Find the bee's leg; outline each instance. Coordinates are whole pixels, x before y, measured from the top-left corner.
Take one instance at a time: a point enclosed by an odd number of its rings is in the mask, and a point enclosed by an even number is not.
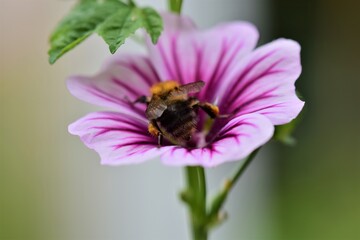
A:
[[[161,147],[163,143],[163,135],[160,133],[159,132],[158,139],[158,146]]]
[[[201,109],[205,112],[212,118],[217,118],[219,115],[219,108],[216,106],[207,102],[203,102],[198,104]]]
[[[212,118],[226,118],[230,116],[230,114],[219,114],[219,108],[217,106],[207,102],[202,102],[197,105],[204,111]]]
[[[158,141],[159,148],[161,146],[162,146],[163,135],[160,130],[155,120],[154,120],[150,121],[150,122],[148,126],[148,130],[151,135],[155,137],[157,137]]]
[[[151,100],[150,97],[146,96],[141,96],[133,102],[133,104],[140,103],[148,104],[150,101]]]

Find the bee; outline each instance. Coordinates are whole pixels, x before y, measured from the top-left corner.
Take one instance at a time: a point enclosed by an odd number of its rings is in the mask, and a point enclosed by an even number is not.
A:
[[[148,130],[150,134],[158,139],[159,146],[161,146],[164,138],[174,144],[179,145],[185,145],[189,141],[196,130],[198,119],[198,113],[199,107],[212,118],[215,118],[219,116],[219,108],[211,103],[199,101],[196,97],[190,96],[188,94],[198,93],[204,87],[205,83],[202,81],[198,81],[182,85],[175,81],[166,81],[153,85],[150,89],[151,96],[141,96],[133,103],[142,103],[147,104],[145,115],[149,121]]]

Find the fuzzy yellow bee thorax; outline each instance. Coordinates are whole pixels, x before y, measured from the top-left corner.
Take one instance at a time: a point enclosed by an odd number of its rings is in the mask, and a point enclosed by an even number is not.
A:
[[[150,91],[151,94],[154,95],[162,95],[180,86],[180,85],[177,81],[169,80],[171,81],[166,81],[158,83],[155,84],[151,86]]]

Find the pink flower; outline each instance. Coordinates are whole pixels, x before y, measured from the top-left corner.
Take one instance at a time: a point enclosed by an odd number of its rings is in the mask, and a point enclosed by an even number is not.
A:
[[[199,165],[207,167],[218,165],[225,162],[238,160],[245,157],[272,137],[275,125],[287,124],[298,115],[304,104],[296,96],[294,83],[301,73],[300,54],[300,45],[293,40],[279,39],[256,49],[258,32],[252,24],[244,22],[235,22],[223,24],[206,31],[199,31],[188,18],[168,14],[164,16],[165,29],[156,46],[148,42],[149,55],[115,56],[98,75],[91,77],[74,76],[69,79],[68,88],[73,95],[87,102],[114,109],[117,112],[97,112],[89,114],[69,126],[70,133],[78,135],[85,144],[99,153],[102,164],[110,165],[133,164],[160,157],[166,165]],[[204,87],[197,95],[198,100],[216,104],[222,114],[234,114],[230,117],[216,120],[209,132],[202,131],[207,115],[199,111],[197,147],[185,147],[168,144],[158,147],[157,140],[147,132],[148,121],[145,116],[145,105],[132,105],[131,102],[143,95],[149,95],[149,89],[153,84],[167,80],[175,80],[182,84],[201,80],[206,83]]]

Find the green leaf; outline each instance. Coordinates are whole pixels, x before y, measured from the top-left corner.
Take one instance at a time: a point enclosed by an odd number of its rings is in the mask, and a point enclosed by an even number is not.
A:
[[[296,144],[296,140],[292,135],[293,132],[296,126],[297,125],[295,120],[294,120],[290,122],[290,123],[278,126],[275,127],[275,130],[274,139],[279,141],[286,145],[290,146],[294,146]]]
[[[142,8],[142,14],[143,26],[147,32],[150,36],[153,44],[156,44],[161,33],[163,29],[163,24],[161,16],[154,10],[151,8]]]
[[[98,34],[103,37],[103,38],[108,45],[111,53],[115,53],[118,48],[123,44],[128,37],[134,33],[138,29],[142,27],[146,29],[151,38],[153,43],[156,43],[162,31],[163,27],[162,20],[159,14],[154,10],[150,8],[144,8],[131,7],[118,10],[114,15],[110,17],[100,26],[98,30]]]
[[[59,24],[53,33],[50,38],[49,62],[52,64],[58,60],[61,56],[79,44],[91,35],[96,32],[104,39],[109,46],[111,53],[115,53],[118,48],[125,42],[125,40],[139,28],[144,28],[150,36],[153,43],[155,44],[162,31],[163,27],[162,19],[158,13],[151,8],[138,8],[133,4],[127,5],[118,0],[81,0]]]
[[[118,9],[127,8],[127,6],[119,1],[115,0],[98,1],[94,0],[82,0],[79,4],[75,6],[65,18],[58,25],[50,38],[50,43],[51,47],[49,51],[49,62],[52,64],[60,57],[83,41],[93,33],[100,24],[104,22],[107,18],[115,13]]]
[[[289,123],[282,125],[276,126],[275,129],[274,139],[279,141],[286,145],[290,146],[294,146],[296,144],[296,140],[292,135],[296,128],[302,120],[303,116],[303,110],[302,110],[297,118],[294,119]]]
[[[134,7],[129,7],[127,8],[119,9],[113,16],[109,17],[107,21],[102,24],[97,31],[100,36],[102,36],[105,41],[108,45],[111,53],[115,53],[118,48],[124,43],[127,37],[134,33],[137,29],[141,27],[141,22],[137,14],[138,9]]]

